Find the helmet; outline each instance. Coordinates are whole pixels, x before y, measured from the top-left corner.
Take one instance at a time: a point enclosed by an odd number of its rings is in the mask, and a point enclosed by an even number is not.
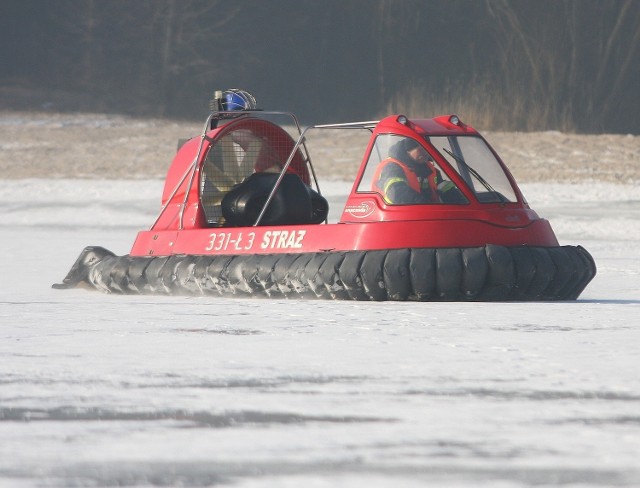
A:
[[[402,142],[403,142],[403,149],[408,152],[414,149],[419,146],[419,143],[415,139],[406,137]]]
[[[252,110],[256,110],[256,99],[250,94],[244,90],[238,89],[230,89],[222,92],[221,106],[223,111],[231,111]]]
[[[389,156],[395,159],[402,161],[406,159],[406,153],[419,145],[418,141],[412,138],[408,137],[404,137],[390,147],[389,152]]]

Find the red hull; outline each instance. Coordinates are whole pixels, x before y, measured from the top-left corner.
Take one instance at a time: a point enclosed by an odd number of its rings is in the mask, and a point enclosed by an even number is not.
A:
[[[373,223],[281,226],[262,226],[256,227],[153,231],[144,231],[139,233],[130,254],[134,256],[163,256],[175,254],[210,255],[243,254],[300,253],[330,251],[369,250],[434,247],[473,247],[488,244],[498,244],[508,246],[526,245],[547,247],[559,245],[547,220],[539,219],[522,228],[512,228],[497,226],[486,222],[466,220],[378,222]]]

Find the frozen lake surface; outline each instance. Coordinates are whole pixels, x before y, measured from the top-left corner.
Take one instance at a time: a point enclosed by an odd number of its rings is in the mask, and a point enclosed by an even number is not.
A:
[[[114,296],[83,290],[52,290],[50,284],[61,281],[85,245],[101,245],[119,254],[127,254],[137,231],[148,227],[156,217],[163,181],[0,180],[0,245],[0,487],[119,486],[365,487],[482,486],[640,486],[640,190],[635,186],[597,185],[521,185],[534,210],[551,221],[561,244],[582,244],[595,258],[599,273],[577,302],[553,303],[380,303],[196,297]],[[347,185],[335,183],[326,188],[334,210]]]

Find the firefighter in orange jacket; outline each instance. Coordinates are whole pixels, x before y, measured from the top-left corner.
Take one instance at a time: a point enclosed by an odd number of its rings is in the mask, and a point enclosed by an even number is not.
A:
[[[382,194],[386,202],[392,204],[410,204],[437,203],[441,202],[440,193],[456,187],[452,182],[444,182],[440,173],[436,168],[429,154],[415,139],[407,138],[400,141],[393,147],[391,152],[396,157],[390,157],[382,161],[376,170],[373,181],[374,189]]]

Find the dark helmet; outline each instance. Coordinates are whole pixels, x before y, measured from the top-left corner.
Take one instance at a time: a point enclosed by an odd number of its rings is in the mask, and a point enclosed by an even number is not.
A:
[[[419,146],[419,142],[414,139],[406,137],[402,142],[403,144],[403,150],[407,152],[412,150],[418,146]]]
[[[403,161],[407,160],[407,153],[416,147],[419,146],[419,142],[414,139],[409,137],[405,137],[392,145],[389,151],[389,156],[398,160]]]

